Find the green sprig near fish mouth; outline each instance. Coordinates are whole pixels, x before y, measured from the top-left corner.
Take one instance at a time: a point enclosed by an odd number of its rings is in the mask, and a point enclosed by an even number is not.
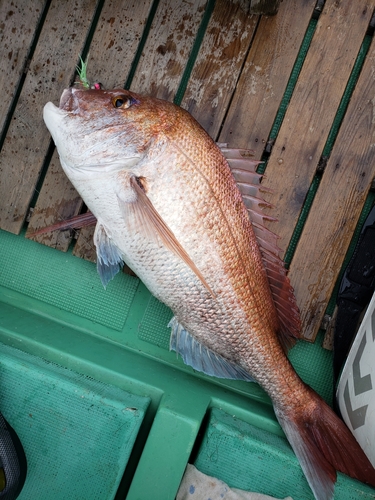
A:
[[[90,87],[90,83],[88,79],[87,78],[87,64],[89,63],[83,61],[82,57],[80,55],[80,59],[81,67],[77,66],[76,69],[78,74],[79,80],[79,82],[75,82],[82,84],[85,88],[89,89]]]
[[[87,69],[88,61],[84,62],[81,56],[80,55],[80,60],[81,66],[77,66],[76,68],[77,74],[78,72],[79,81],[74,83],[83,85],[84,88],[89,89],[94,89],[99,90],[103,88],[102,84],[98,82],[91,84],[87,77]]]

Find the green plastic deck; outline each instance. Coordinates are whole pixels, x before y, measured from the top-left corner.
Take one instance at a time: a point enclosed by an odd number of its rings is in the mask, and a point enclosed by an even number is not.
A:
[[[137,396],[59,366],[11,347],[0,344],[0,376],[1,380],[0,405],[2,413],[16,431],[23,445],[28,463],[27,480],[18,498],[22,500],[60,498],[98,500],[114,497],[123,475],[124,467],[128,460],[150,400],[146,397]]]
[[[298,463],[296,457],[285,439],[237,419],[217,409],[213,409],[194,465],[202,472],[213,477],[219,477],[230,486],[246,490],[252,490],[273,496],[277,490],[280,499],[290,495],[294,499],[314,500],[314,496],[307,486],[307,482]],[[335,499],[344,500],[369,500],[374,498],[374,489],[356,481],[350,480],[344,475],[339,472],[335,489]]]

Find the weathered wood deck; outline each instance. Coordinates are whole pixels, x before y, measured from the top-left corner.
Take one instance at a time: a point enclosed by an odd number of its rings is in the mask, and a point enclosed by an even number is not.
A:
[[[283,0],[276,16],[248,15],[240,0],[154,0],[80,0],[76,2],[1,0],[0,5],[0,82],[3,97],[0,102],[0,228],[18,234],[28,224],[26,236],[37,229],[81,212],[82,202],[60,167],[58,157],[42,119],[42,108],[49,99],[57,103],[63,89],[72,84],[79,55],[89,55],[88,77],[102,82],[108,88],[119,86],[173,101],[189,110],[214,139],[234,147],[254,149],[255,158],[265,160],[265,186],[273,190],[265,196],[273,204],[272,215],[279,219],[271,228],[280,235],[280,246],[290,267],[290,276],[301,311],[305,338],[313,340],[318,332],[352,239],[372,200],[371,188],[375,174],[375,122],[374,113],[375,45],[371,23],[375,6],[375,0],[325,0]],[[74,243],[74,255],[94,259],[91,229],[83,229]],[[67,251],[74,235],[65,231],[37,237],[41,243]]]

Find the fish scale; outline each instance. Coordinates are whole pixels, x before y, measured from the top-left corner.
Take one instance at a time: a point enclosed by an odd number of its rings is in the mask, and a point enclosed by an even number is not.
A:
[[[210,206],[210,214],[212,218],[216,208],[218,213],[216,220],[212,222],[212,227],[209,221],[204,224],[204,231],[209,230],[212,240],[223,255],[221,261],[225,269],[225,279],[231,281],[235,289],[245,306],[249,307],[254,302],[262,309],[258,314],[263,315],[263,321],[269,318],[275,329],[277,322],[274,308],[269,296],[268,286],[259,252],[247,213],[243,205],[241,197],[230,173],[228,166],[216,149],[211,148],[212,154],[204,156],[195,153],[199,148],[189,149],[190,165],[192,165],[189,177],[189,182],[183,182],[184,186],[192,184],[191,193],[187,198],[198,204],[197,213],[201,214],[206,206]],[[211,189],[206,192],[201,192],[200,188],[202,181],[196,170],[205,178]],[[246,282],[250,283],[252,294],[249,298],[249,289],[243,286]],[[249,248],[250,248],[254,259],[248,259]],[[260,285],[259,280],[264,276],[264,283]],[[195,220],[194,231],[198,228]],[[174,142],[178,142],[179,137],[174,138]],[[210,190],[213,193],[209,199]]]
[[[202,178],[196,171],[197,159],[193,157],[187,163],[183,155],[174,155],[176,175],[172,178],[172,182],[164,183],[156,179],[152,181],[156,194],[151,189],[148,194],[154,205],[173,230],[177,238],[196,262],[200,262],[198,266],[214,289],[216,296],[203,299],[204,303],[203,317],[194,318],[194,312],[202,307],[188,286],[182,313],[171,299],[163,295],[163,300],[167,302],[177,314],[180,321],[188,331],[194,331],[196,338],[221,354],[228,354],[236,339],[235,345],[248,343],[243,334],[247,330],[250,323],[246,317],[262,315],[264,324],[270,312],[275,316],[274,306],[269,298],[267,284],[263,289],[255,284],[244,264],[248,261],[242,261],[239,257],[238,247],[230,231],[217,231],[228,225],[225,216],[226,207],[220,204],[223,192],[228,194],[229,206],[241,201],[241,214],[236,210],[231,219],[233,227],[239,226],[238,218],[247,224],[246,230],[251,231],[248,217],[234,184],[227,165],[223,161],[221,170],[226,172],[227,182],[223,182],[224,175],[210,176],[216,177],[219,182],[215,182],[212,178],[206,183],[202,182]],[[169,185],[173,185],[173,191],[178,193],[184,185],[183,199],[173,204],[174,212],[178,215],[176,228],[167,210],[163,209],[164,200],[171,198]],[[193,222],[180,222],[185,212],[187,200],[193,200],[195,211]],[[212,311],[216,318],[220,317],[216,324],[216,331],[206,332],[207,328],[204,321],[207,311]],[[207,242],[201,241],[198,249],[189,235],[193,232],[207,236]],[[202,257],[209,256],[215,253],[219,254],[219,260],[223,267],[212,267],[210,256],[203,262]],[[260,272],[264,274],[259,254],[255,268],[250,270],[255,277]],[[230,337],[230,346],[222,342],[218,346],[216,340],[221,338],[225,331]],[[254,300],[254,294],[249,294],[249,288],[245,286],[247,281],[253,281],[251,286],[258,295]],[[150,278],[144,270],[145,281],[152,291],[155,287],[150,282]],[[239,317],[234,328],[228,328],[228,323]],[[208,205],[211,210],[203,217],[196,216],[201,214]],[[181,301],[180,288],[177,292],[177,302]],[[178,281],[174,280],[174,289],[179,288]],[[219,164],[213,155],[211,163]],[[168,153],[164,150],[163,159],[168,158]],[[169,255],[164,255],[163,260],[169,259]],[[238,232],[245,233],[241,227]],[[203,295],[204,291],[198,280],[197,284],[201,286]],[[212,168],[205,168],[210,173]],[[212,228],[208,234],[207,227]],[[247,308],[242,307],[247,303]],[[220,302],[221,308],[217,308]],[[256,328],[256,322],[252,323]],[[187,171],[183,172],[184,166]],[[197,219],[201,222],[196,224]],[[240,296],[241,291],[245,292]]]
[[[256,195],[260,193],[259,177],[237,150],[220,149],[188,113],[173,104],[119,89],[110,91],[71,88],[63,92],[59,108],[48,102],[44,109],[44,120],[54,139],[64,170],[98,221],[93,239],[96,247],[98,271],[105,286],[125,261],[156,297],[170,307],[175,315],[171,322],[171,347],[192,367],[213,376],[257,381],[270,396],[277,418],[297,456],[316,499],[330,500],[333,496],[337,470],[375,486],[375,470],[349,430],[321,398],[298,377],[284,352],[291,339],[298,337],[299,321],[295,299],[277,249],[276,236],[263,227],[264,218],[259,211],[263,202]],[[248,214],[254,218],[255,235]],[[232,174],[229,166],[231,162],[235,167]]]

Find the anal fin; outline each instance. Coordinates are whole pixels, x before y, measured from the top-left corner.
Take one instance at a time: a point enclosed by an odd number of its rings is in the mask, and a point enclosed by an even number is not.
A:
[[[184,363],[192,367],[196,370],[215,377],[229,379],[242,380],[254,382],[254,379],[240,366],[231,362],[200,343],[178,323],[177,319],[173,317],[168,325],[172,330],[170,340],[170,349],[181,355]]]

